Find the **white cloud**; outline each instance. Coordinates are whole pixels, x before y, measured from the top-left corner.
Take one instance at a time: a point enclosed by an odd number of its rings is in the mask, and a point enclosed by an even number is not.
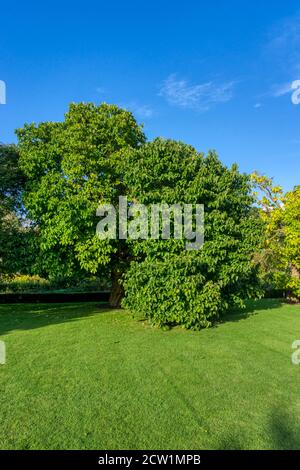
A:
[[[96,90],[97,93],[101,94],[105,94],[106,92],[105,88],[103,87],[97,87]]]
[[[294,16],[288,17],[281,20],[273,27],[269,33],[268,41],[265,48],[265,51],[271,59],[276,59],[280,68],[285,70],[295,71],[299,70],[300,58],[300,14]]]
[[[260,103],[255,103],[254,106],[254,108],[258,109],[259,108],[263,105]]]
[[[124,104],[120,106],[130,111],[137,117],[141,119],[148,119],[152,117],[154,113],[153,109],[150,106],[146,105],[141,105],[135,102],[129,102],[131,103]]]
[[[290,82],[285,83],[278,85],[274,85],[271,90],[271,95],[274,97],[279,97],[287,94],[291,92],[292,90],[292,81]]]
[[[198,84],[191,85],[187,80],[177,78],[176,74],[171,74],[162,84],[159,95],[165,98],[169,104],[178,106],[183,108],[187,108],[205,111],[209,110],[214,105],[218,103],[224,103],[232,99],[233,93],[233,89],[234,81],[226,82],[218,84],[212,81]]]
[[[284,18],[277,23],[270,33],[269,46],[278,49],[292,46],[300,44],[300,16],[298,13],[297,15]]]

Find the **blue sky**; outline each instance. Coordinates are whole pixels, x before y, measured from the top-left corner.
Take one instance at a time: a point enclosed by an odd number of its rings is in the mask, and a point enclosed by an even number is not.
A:
[[[55,0],[51,2],[19,2],[17,9],[14,3],[1,3],[0,62],[0,80],[5,81],[7,88],[7,103],[0,106],[0,141],[7,143],[15,141],[14,129],[30,122],[61,120],[70,102],[86,101],[114,103],[131,109],[139,122],[143,122],[148,139],[160,136],[182,140],[205,152],[211,148],[216,149],[222,161],[229,165],[236,161],[243,172],[257,170],[272,177],[287,190],[300,183],[300,106],[292,103],[291,83],[300,78],[300,2],[230,0],[214,2],[194,1],[100,1],[71,2]]]

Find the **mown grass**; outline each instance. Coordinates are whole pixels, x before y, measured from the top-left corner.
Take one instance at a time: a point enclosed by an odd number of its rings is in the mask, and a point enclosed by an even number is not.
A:
[[[199,332],[186,331],[178,328],[165,332],[151,327],[145,322],[134,319],[125,311],[100,310],[95,304],[21,305],[0,305],[0,339],[5,341],[7,349],[7,364],[0,366],[0,449],[202,449],[258,449],[300,449],[300,367],[291,364],[292,342],[300,337],[300,307],[284,304],[276,300],[251,303],[247,312],[234,314],[225,322],[213,328]]]

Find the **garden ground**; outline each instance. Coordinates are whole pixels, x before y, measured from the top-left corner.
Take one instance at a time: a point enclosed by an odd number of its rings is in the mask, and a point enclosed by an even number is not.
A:
[[[300,306],[284,304],[277,300],[263,300],[249,304],[247,311],[237,312],[216,327],[198,332],[188,331],[178,328],[166,331],[153,328],[143,319],[135,319],[126,311],[101,309],[94,303],[43,305],[0,305],[0,339],[5,341],[7,350],[7,364],[0,366],[0,449],[228,449],[265,449],[300,449],[300,366],[291,364],[292,341],[300,338]]]

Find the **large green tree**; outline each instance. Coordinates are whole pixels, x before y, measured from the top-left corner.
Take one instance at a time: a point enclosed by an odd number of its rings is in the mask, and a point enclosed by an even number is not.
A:
[[[25,125],[22,129],[17,130],[20,154],[20,165],[27,178],[24,201],[30,217],[38,226],[38,240],[43,256],[43,268],[51,278],[71,277],[80,271],[101,276],[112,275],[112,284],[111,305],[118,305],[121,297],[121,289],[118,281],[128,254],[125,245],[113,240],[100,240],[96,234],[96,225],[99,220],[96,216],[96,210],[100,203],[116,203],[120,194],[124,194],[125,190],[118,169],[118,163],[125,151],[138,148],[145,140],[144,135],[131,113],[116,106],[105,104],[98,106],[89,103],[71,104],[63,122],[45,122],[38,125],[32,124]]]
[[[63,121],[26,125],[18,131],[21,168],[27,178],[24,201],[31,218],[37,225],[37,234],[43,257],[43,265],[50,276],[71,276],[79,271],[112,276],[111,305],[119,305],[122,295],[120,278],[125,289],[125,305],[133,311],[146,315],[153,323],[161,325],[180,324],[190,328],[201,328],[209,325],[233,305],[241,305],[244,298],[257,295],[256,268],[252,260],[253,252],[259,248],[260,221],[252,205],[249,177],[238,172],[236,165],[229,169],[222,165],[215,153],[211,152],[206,156],[197,152],[194,148],[183,143],[160,139],[145,144],[144,134],[130,113],[113,105],[72,104]],[[128,197],[129,208],[133,203],[152,204],[205,204],[205,243],[203,249],[186,251],[185,240],[175,239],[163,240],[160,233],[159,239],[135,240],[100,239],[96,233],[97,218],[96,210],[100,203],[111,203],[117,207],[119,195]]]
[[[234,164],[230,169],[223,165],[214,152],[209,152],[206,156],[187,145],[169,140],[157,139],[151,143],[147,143],[139,149],[127,153],[127,158],[122,160],[124,181],[128,188],[130,201],[146,204],[163,203],[170,205],[178,203],[205,204],[205,240],[203,249],[187,251],[184,240],[141,240],[132,244],[135,258],[125,276],[125,298],[124,305],[137,314],[144,314],[155,324],[162,326],[178,324],[190,328],[199,328],[209,326],[230,308],[235,305],[242,306],[245,298],[259,295],[257,276],[257,267],[253,261],[253,255],[260,245],[261,235],[261,222],[256,211],[253,207],[250,178],[246,175],[240,173]]]

